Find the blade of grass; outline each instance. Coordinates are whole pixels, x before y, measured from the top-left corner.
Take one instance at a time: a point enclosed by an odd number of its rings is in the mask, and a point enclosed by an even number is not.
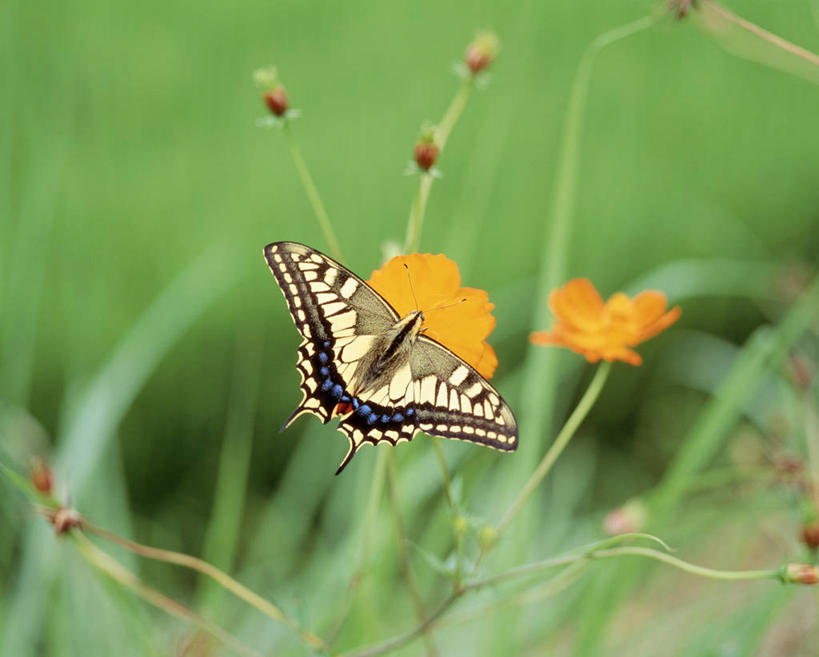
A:
[[[54,472],[63,473],[63,480],[70,482],[72,495],[80,496],[122,417],[141,388],[162,357],[211,303],[236,280],[236,273],[223,253],[212,251],[202,255],[191,264],[164,290],[144,313],[105,364],[84,395],[68,412],[66,427],[61,433]],[[13,654],[19,657],[34,655],[46,607],[46,597],[55,569],[53,540],[36,519],[26,530],[22,550],[23,557],[15,593],[8,612],[8,622],[16,631],[5,636],[0,654]]]
[[[258,334],[248,340],[238,339],[236,345],[237,356],[235,361],[230,401],[214,495],[213,509],[206,533],[202,553],[203,560],[223,570],[232,571],[239,539],[251,453],[255,412],[257,407],[260,378],[260,363],[261,340]],[[201,576],[199,583],[196,607],[212,609],[218,605],[223,592],[211,579]]]

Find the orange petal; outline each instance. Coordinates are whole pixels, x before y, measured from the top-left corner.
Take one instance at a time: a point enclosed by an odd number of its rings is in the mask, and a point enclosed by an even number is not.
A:
[[[681,308],[678,306],[674,306],[670,311],[663,315],[653,323],[643,328],[640,334],[639,341],[645,341],[656,335],[670,326],[681,316]]]

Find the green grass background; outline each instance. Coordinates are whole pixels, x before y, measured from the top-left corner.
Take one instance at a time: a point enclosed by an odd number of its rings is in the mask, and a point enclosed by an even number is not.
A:
[[[427,213],[421,249],[456,259],[465,284],[486,289],[497,305],[498,385],[514,407],[523,395],[526,337],[534,322],[532,297],[549,245],[545,242],[569,91],[581,55],[595,35],[658,9],[646,2],[253,2],[10,2],[0,5],[0,398],[0,454],[23,472],[32,453],[46,455],[57,467],[59,492],[94,521],[141,541],[199,555],[205,553],[320,634],[328,632],[346,594],[377,450],[363,450],[340,479],[331,476],[347,446],[338,433],[307,418],[282,435],[277,430],[297,402],[296,333],[260,253],[264,243],[290,239],[325,248],[280,133],[253,126],[264,110],[250,77],[254,68],[274,63],[301,118],[293,126],[352,268],[365,276],[380,263],[382,244],[402,238],[417,179],[402,175],[421,122],[439,119],[459,84],[451,69],[477,28],[492,27],[503,42],[488,88],[473,95],[443,154]],[[605,295],[658,275],[685,312],[676,327],[643,348],[644,367],[617,366],[603,397],[504,549],[485,568],[495,571],[599,538],[603,513],[658,484],[720,395],[712,394],[748,351],[742,348],[759,327],[779,321],[792,301],[783,285],[810,276],[819,254],[819,85],[729,55],[692,21],[667,21],[602,51],[593,72],[579,150],[580,170],[565,276],[588,276]],[[656,654],[657,636],[677,655],[814,654],[817,597],[770,583],[705,583],[655,567],[629,573],[607,562],[553,597],[440,630],[440,647],[450,654]],[[42,525],[12,488],[0,487],[0,654],[15,655],[178,654],[190,630],[106,583]],[[722,568],[775,567],[784,559],[808,559],[796,539],[802,502],[791,487],[722,487],[686,498],[661,525],[686,558]],[[804,400],[765,364],[750,369],[749,393],[709,436],[702,467],[730,469],[749,450],[805,452]],[[415,615],[398,577],[391,519],[381,508],[372,542],[366,580],[337,646],[346,649],[395,634],[415,624]],[[293,636],[180,571],[113,552],[148,582],[199,609],[266,654],[307,654]],[[511,457],[457,443],[443,445],[473,514],[495,522],[532,469],[551,433]],[[438,465],[425,438],[397,449],[405,523],[410,539],[441,557],[452,548]],[[734,1],[731,9],[816,53],[819,30],[810,2]],[[556,358],[558,421],[589,375],[578,356]],[[439,597],[442,578],[417,555],[414,563],[425,600]],[[816,332],[799,347],[816,363]],[[503,599],[504,589],[482,593],[483,602]],[[691,470],[682,488],[697,485]]]

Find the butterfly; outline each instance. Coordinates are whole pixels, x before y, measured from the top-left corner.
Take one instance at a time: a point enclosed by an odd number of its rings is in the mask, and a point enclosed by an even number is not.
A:
[[[264,247],[264,256],[286,300],[292,318],[303,339],[298,348],[297,368],[301,378],[302,400],[284,425],[282,431],[305,412],[318,416],[324,423],[335,417],[340,418],[338,428],[349,440],[349,450],[335,473],[339,475],[362,445],[411,441],[419,431],[435,436],[464,440],[504,451],[515,451],[518,440],[516,416],[500,395],[475,369],[444,346],[424,334],[424,313],[417,309],[402,318],[382,296],[347,268],[316,250],[297,242],[275,242]]]

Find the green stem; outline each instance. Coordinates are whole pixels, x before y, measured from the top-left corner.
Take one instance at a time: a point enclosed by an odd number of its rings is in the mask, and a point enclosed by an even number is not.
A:
[[[445,495],[447,499],[453,518],[457,517],[458,512],[451,489],[451,480],[442,447],[439,438],[431,436],[434,449],[442,474]]]
[[[497,525],[497,533],[501,534],[506,528],[535,489],[539,485],[550,470],[575,433],[577,429],[597,399],[609,374],[611,367],[611,363],[603,361],[598,368],[584,395],[569,417],[558,435],[521,491],[518,496]]]
[[[580,554],[567,555],[528,564],[485,578],[471,582],[463,588],[468,591],[499,583],[504,581],[587,560],[614,558],[625,556],[640,556],[657,560],[694,575],[715,579],[731,581],[743,580],[774,579],[782,581],[782,569],[769,570],[727,571],[708,568],[692,564],[655,549],[625,546],[591,551]]]
[[[401,519],[397,488],[397,475],[394,452],[390,448],[386,476],[388,497],[394,521],[399,559],[403,576],[413,601],[420,624],[423,628],[424,637],[427,645],[427,653],[434,656],[437,652],[431,638],[426,631],[429,616],[419,592],[415,584],[403,524]]]
[[[279,608],[257,594],[209,563],[190,555],[143,545],[127,539],[83,521],[82,525],[83,529],[120,546],[143,557],[177,565],[194,570],[208,577],[273,620],[287,625],[293,629],[305,643],[316,649],[324,650],[328,647],[320,638],[305,630],[295,621],[286,616]]]
[[[700,0],[702,4],[701,10],[707,18],[709,12],[730,23],[736,27],[770,44],[779,49],[804,61],[819,70],[819,57],[814,53],[792,43],[731,12],[719,4],[710,0]],[[819,80],[819,78],[813,76],[814,81]]]
[[[330,633],[326,643],[331,646],[335,643],[348,619],[354,601],[355,595],[365,571],[370,533],[375,520],[382,497],[385,479],[385,474],[389,457],[388,450],[384,449],[378,451],[375,468],[371,481],[367,499],[367,504],[362,525],[356,567],[350,578],[348,586],[346,599],[334,628]]]
[[[554,185],[554,195],[543,240],[546,252],[540,269],[535,296],[533,323],[535,330],[549,323],[548,294],[564,281],[577,193],[581,129],[594,64],[599,53],[609,45],[651,27],[655,22],[655,17],[648,16],[598,35],[586,49],[580,61],[572,84],[557,164],[557,173]],[[525,428],[525,434],[520,437],[520,463],[529,463],[535,460],[540,452],[545,438],[550,433],[553,421],[554,401],[559,372],[557,351],[530,345],[525,361],[522,389],[523,393],[519,406],[520,425]]]
[[[344,261],[342,253],[327,212],[311,175],[296,143],[289,121],[285,121],[283,129],[287,139],[293,161],[327,244],[330,255],[340,262]]]
[[[616,558],[628,556],[638,556],[656,560],[693,575],[725,581],[759,580],[766,579],[783,581],[783,569],[769,570],[728,571],[708,568],[689,563],[658,550],[640,547],[617,547],[602,549],[592,549],[585,552],[566,555],[524,565],[493,576],[473,581],[447,596],[425,621],[408,631],[390,639],[361,650],[355,650],[338,657],[373,657],[393,650],[411,641],[430,628],[460,597],[469,592],[517,578],[564,566],[572,568],[594,560]]]
[[[419,248],[426,207],[433,180],[433,176],[429,173],[421,173],[418,188],[410,213],[405,243],[404,252],[409,253],[417,252]],[[450,134],[466,105],[474,85],[474,76],[466,76],[435,130],[434,142],[439,148],[438,158],[443,151]]]
[[[190,623],[223,643],[236,653],[245,657],[261,657],[260,653],[247,646],[234,636],[194,612],[194,611],[146,585],[130,571],[96,546],[80,532],[73,532],[73,537],[81,554],[89,564],[151,604],[168,614]]]

